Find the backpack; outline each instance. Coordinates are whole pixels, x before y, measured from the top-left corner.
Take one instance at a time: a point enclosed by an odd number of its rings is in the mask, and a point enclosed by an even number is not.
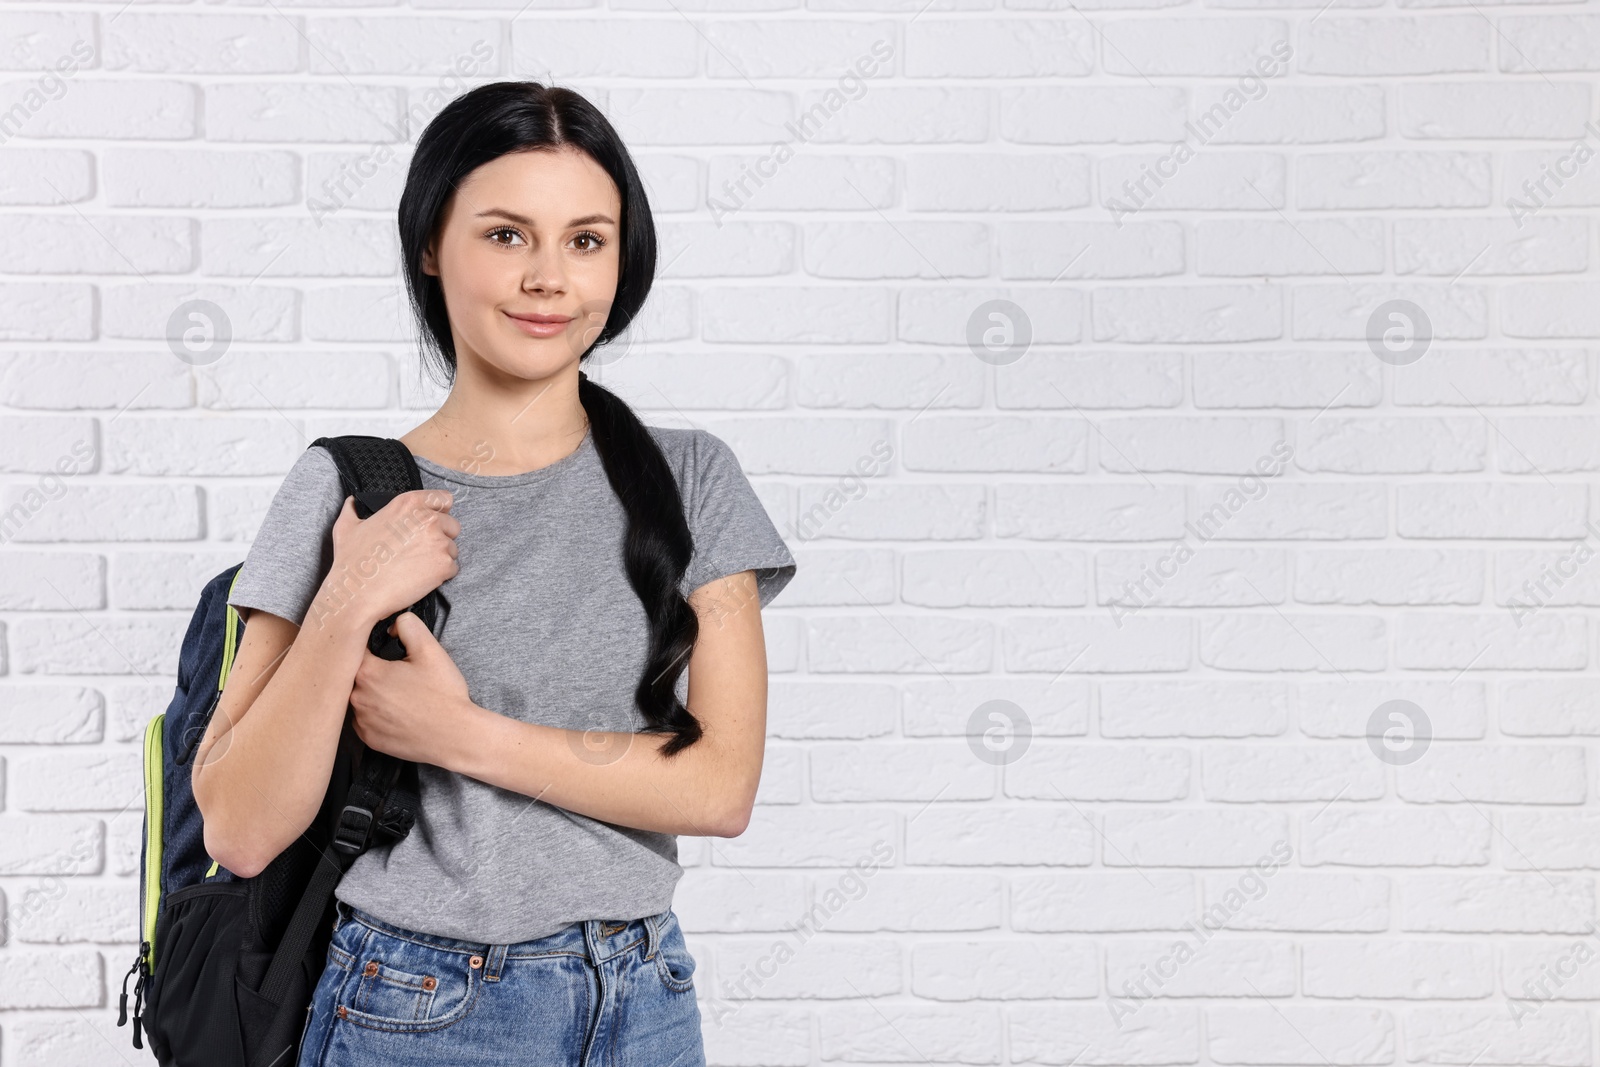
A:
[[[344,871],[368,848],[405,838],[419,809],[417,766],[369,748],[360,741],[347,710],[326,795],[312,825],[255,877],[240,878],[209,858],[204,849],[203,819],[193,797],[190,762],[227,681],[245,624],[228,600],[243,562],[216,575],[204,586],[181,646],[176,689],[167,708],[146,725],[143,752],[145,810],[140,869],[140,943],[138,955],[123,980],[117,1025],[127,1024],[127,980],[137,973],[131,1043],[141,1049],[141,1027],[161,1067],[293,1067],[309,1017],[311,996],[322,971],[333,930],[333,892]],[[413,456],[400,440],[349,435],[314,440],[330,452],[359,518],[366,519],[400,492],[424,488]],[[403,644],[387,631],[398,612],[376,624],[367,642],[371,652],[391,661],[405,657]],[[431,630],[448,615],[449,602],[438,588],[410,608]],[[333,560],[325,545],[320,574],[325,578]]]

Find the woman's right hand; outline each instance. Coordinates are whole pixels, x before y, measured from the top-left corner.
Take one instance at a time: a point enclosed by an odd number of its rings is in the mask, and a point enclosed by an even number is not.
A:
[[[336,584],[332,592],[342,602],[353,603],[373,624],[411,606],[459,572],[457,538],[462,526],[450,513],[454,496],[447,490],[426,489],[403,492],[364,521],[356,516],[354,498],[347,495],[332,530],[334,560],[327,582]]]

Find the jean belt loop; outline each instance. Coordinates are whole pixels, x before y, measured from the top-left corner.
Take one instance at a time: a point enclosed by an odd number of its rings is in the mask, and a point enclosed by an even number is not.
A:
[[[485,961],[483,980],[487,982],[496,982],[500,980],[501,973],[508,948],[508,944],[490,944]]]
[[[645,954],[645,960],[653,959],[659,947],[661,939],[660,934],[661,915],[645,917],[644,921],[646,937]]]

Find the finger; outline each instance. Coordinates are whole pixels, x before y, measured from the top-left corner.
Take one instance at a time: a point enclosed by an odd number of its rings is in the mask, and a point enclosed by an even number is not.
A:
[[[450,491],[437,489],[421,490],[421,501],[424,506],[442,513],[448,513],[454,502],[453,495]]]
[[[411,645],[410,638],[415,637],[420,620],[413,611],[408,610],[398,614],[391,626],[390,630],[406,644],[409,649]],[[421,627],[424,631],[427,627]]]

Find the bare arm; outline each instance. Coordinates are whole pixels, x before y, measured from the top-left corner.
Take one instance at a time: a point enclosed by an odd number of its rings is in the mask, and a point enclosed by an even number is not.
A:
[[[243,638],[217,708],[196,753],[191,776],[196,800],[203,814],[206,853],[240,877],[253,877],[311,824],[325,796],[352,685],[373,621],[356,617],[352,611],[306,630],[272,613],[257,611],[248,614]]]
[[[394,611],[410,605],[457,572],[455,544],[460,524],[447,513],[451,494],[438,491],[414,491],[397,497],[365,523],[356,518],[349,497],[334,528],[335,560],[301,626],[264,611],[249,612],[240,648],[209,726],[198,747],[191,772],[194,795],[203,816],[205,847],[212,858],[240,877],[254,877],[312,823],[326,793],[352,688],[373,625]]]
[[[767,671],[763,630],[754,572],[746,571],[703,585],[688,597],[702,624],[689,663],[687,704],[703,727],[702,739],[670,758],[657,754],[668,738],[663,735],[572,730],[527,723],[472,705],[471,727],[460,732],[457,749],[446,756],[446,764],[463,774],[605,822],[669,834],[734,837],[743,833],[750,818],[763,764],[766,727]]]

